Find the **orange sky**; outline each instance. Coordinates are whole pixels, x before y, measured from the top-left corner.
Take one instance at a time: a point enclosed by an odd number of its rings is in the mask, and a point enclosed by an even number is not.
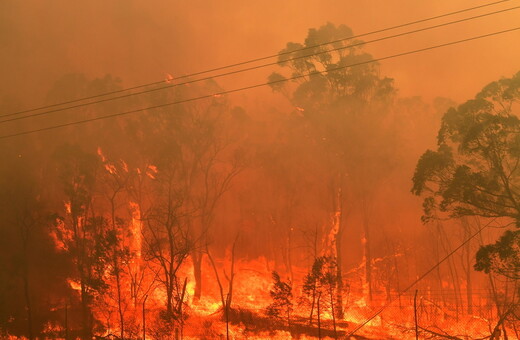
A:
[[[328,21],[349,26],[358,34],[489,2],[441,0],[432,1],[398,0],[393,1],[287,0],[240,1],[236,0],[216,1],[143,1],[59,0],[48,2],[33,0],[18,1],[7,0],[0,3],[0,62],[3,79],[0,89],[1,94],[15,95],[19,99],[38,106],[43,101],[44,95],[55,79],[66,73],[83,72],[90,76],[101,76],[108,73],[121,77],[127,86],[159,80],[168,72],[173,74],[188,73],[278,52],[289,41],[302,41],[309,28],[323,25]],[[419,95],[429,99],[439,95],[462,101],[473,96],[482,86],[502,76],[509,76],[520,69],[520,31],[383,62],[382,72],[394,78],[402,96]],[[520,23],[520,9],[508,13],[381,43],[368,45],[367,50],[377,58],[391,54],[514,27]],[[518,1],[512,0],[501,4],[471,13],[476,14],[519,5]],[[243,84],[265,82],[264,74],[242,76]]]

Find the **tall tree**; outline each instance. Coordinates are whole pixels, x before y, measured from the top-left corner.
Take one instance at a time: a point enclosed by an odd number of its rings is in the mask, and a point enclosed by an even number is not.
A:
[[[474,98],[455,108],[451,108],[444,114],[438,136],[438,147],[436,151],[427,150],[418,161],[413,180],[413,193],[424,197],[424,221],[446,217],[453,218],[467,216],[475,216],[500,218],[511,225],[520,226],[520,125],[519,111],[520,93],[520,72],[509,78],[503,78],[484,87]],[[503,271],[503,261],[514,267],[518,252],[517,230],[506,232],[496,244],[484,247],[478,252],[476,269]]]
[[[244,167],[244,155],[239,145],[240,131],[237,127],[234,112],[239,109],[231,107],[226,98],[216,96],[205,102],[191,103],[149,112],[130,126],[138,139],[142,140],[151,163],[156,166],[159,172],[170,176],[176,198],[180,200],[177,210],[185,227],[190,229],[189,240],[196,284],[194,296],[197,300],[202,295],[202,260],[207,239],[214,221],[217,205],[224,194],[230,187],[232,181]],[[180,88],[172,94],[163,94],[148,99],[155,104],[168,98],[177,100],[221,91],[220,87],[212,80],[203,85]]]
[[[96,295],[106,289],[105,274],[110,259],[109,254],[115,240],[114,235],[111,233],[108,220],[102,216],[95,213],[93,205],[93,194],[97,179],[96,175],[99,165],[97,157],[84,151],[79,146],[64,145],[55,152],[56,167],[66,201],[64,210],[55,214],[55,229],[56,239],[60,248],[68,254],[75,264],[75,270],[70,279],[73,285],[77,285],[80,294],[82,315],[82,338],[91,339],[95,319],[92,312],[92,303]]]
[[[278,64],[291,72],[292,83],[281,82],[286,77],[278,73],[273,73],[269,78],[272,88],[285,94],[294,106],[308,126],[307,132],[321,151],[319,158],[314,161],[323,164],[329,199],[328,209],[330,218],[330,249],[337,260],[338,289],[336,315],[343,318],[342,290],[343,244],[342,240],[346,225],[346,215],[355,202],[348,200],[348,195],[365,197],[362,206],[366,216],[370,214],[368,202],[376,178],[380,177],[371,174],[377,151],[387,150],[382,143],[376,150],[368,151],[374,141],[382,142],[385,138],[373,138],[373,133],[382,131],[386,111],[385,106],[391,99],[394,92],[391,79],[380,76],[377,63],[372,62],[372,57],[359,48],[360,40],[340,40],[353,36],[351,29],[344,25],[336,26],[329,23],[317,29],[310,29],[303,44],[290,42],[279,54]],[[367,268],[367,280],[371,281],[371,264],[369,242],[366,246]],[[365,220],[365,235],[369,234],[369,220]],[[324,44],[330,41],[337,41],[331,44]]]

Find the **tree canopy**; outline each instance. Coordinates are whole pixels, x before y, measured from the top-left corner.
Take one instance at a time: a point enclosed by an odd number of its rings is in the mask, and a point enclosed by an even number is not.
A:
[[[486,85],[474,98],[455,108],[451,108],[444,114],[438,136],[438,147],[436,151],[427,150],[418,161],[413,180],[413,193],[424,197],[424,222],[434,219],[472,216],[504,218],[520,228],[520,121],[519,117],[520,87],[520,72],[509,78],[504,78]],[[520,240],[518,231],[509,230],[494,244],[482,247],[477,253],[475,269],[487,272],[492,271],[511,278],[518,278]]]
[[[488,85],[474,98],[456,108],[451,108],[444,114],[438,136],[438,147],[436,151],[427,150],[418,161],[413,180],[412,193],[424,196],[424,221],[442,217],[442,213],[447,213],[449,217],[473,216],[494,217],[508,217],[518,221],[520,214],[520,170],[518,166],[520,162],[520,123],[518,105],[520,98],[520,72],[510,78],[504,78]]]

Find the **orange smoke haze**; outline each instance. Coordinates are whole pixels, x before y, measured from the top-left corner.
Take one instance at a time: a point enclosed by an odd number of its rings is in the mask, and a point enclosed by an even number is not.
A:
[[[520,9],[326,55],[331,63],[312,58],[207,81],[21,120],[3,122],[3,114],[148,83],[174,84],[179,76],[279,53],[290,42],[303,43],[312,27],[343,33],[347,25],[357,35],[483,4],[468,0],[417,1],[273,0],[256,1],[30,0],[0,0],[0,162],[0,246],[8,249],[0,255],[0,333],[32,339],[36,335],[90,338],[94,335],[138,339],[186,338],[235,338],[339,337],[366,323],[360,334],[369,338],[413,338],[416,324],[453,334],[469,334],[483,338],[504,322],[503,331],[520,330],[501,308],[516,301],[517,282],[474,271],[475,254],[482,245],[496,241],[507,219],[499,219],[477,237],[464,242],[493,215],[421,223],[424,200],[409,193],[417,163],[426,150],[435,147],[442,115],[451,107],[474,97],[486,84],[517,73],[520,67],[520,30],[388,60],[319,77],[307,76],[278,88],[265,86],[228,95],[220,92],[267,82],[270,76],[287,77],[366,58],[365,51],[375,59],[513,28],[520,23]],[[466,13],[361,38],[365,41],[520,5],[513,0]],[[63,123],[63,128],[8,138],[7,134],[45,127]],[[200,96],[208,98],[169,107],[163,104]],[[134,114],[105,120],[98,117],[134,110]],[[83,119],[89,124],[66,124]],[[369,320],[380,307],[384,312]],[[444,258],[460,245],[458,253]]]
[[[29,0],[25,1],[3,1],[0,5],[0,63],[3,68],[0,92],[15,95],[28,107],[40,104],[46,91],[60,75],[78,72],[93,76],[102,76],[109,73],[122,78],[126,86],[156,81],[164,78],[165,72],[175,75],[189,73],[261,56],[275,54],[289,41],[302,41],[310,27],[319,27],[327,22],[350,25],[355,35],[481,4],[473,1],[421,1],[407,0],[391,1],[299,1],[295,0],[251,2],[233,0],[216,2],[196,0],[188,1],[60,1],[46,2]],[[503,76],[509,76],[516,71],[520,57],[520,45],[517,31],[496,37],[471,42],[383,62],[382,72],[395,79],[401,94],[405,96],[448,97],[460,102],[469,98],[484,85]],[[520,22],[520,10],[501,14],[381,43],[370,44],[367,49],[376,58],[399,52],[509,28]],[[491,7],[497,9],[512,7],[517,3],[510,1]],[[255,83],[265,81],[264,77],[247,78]],[[470,13],[475,14],[490,11],[490,6]]]

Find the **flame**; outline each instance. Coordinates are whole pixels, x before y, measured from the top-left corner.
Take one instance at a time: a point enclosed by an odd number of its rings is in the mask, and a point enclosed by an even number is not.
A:
[[[117,172],[116,167],[112,164],[106,163],[104,166],[107,171],[111,174],[116,174]]]
[[[98,146],[97,151],[98,156],[100,157],[102,162],[106,162],[106,159],[102,151],[101,147]]]
[[[398,338],[414,339],[402,329],[414,329],[414,310],[408,296],[403,296],[403,306],[396,306],[395,302],[387,307],[383,313],[365,322],[398,293],[393,289],[383,289],[374,283],[372,301],[368,301],[367,294],[368,284],[364,278],[365,259],[362,255],[358,264],[343,274],[348,287],[343,293],[345,321],[340,320],[337,329],[345,334],[359,324],[367,323],[359,332],[360,336],[372,339]],[[159,263],[149,263],[144,260],[143,218],[142,208],[138,202],[128,200],[127,207],[130,217],[126,224],[129,231],[124,237],[125,246],[130,248],[131,257],[121,276],[121,286],[123,290],[124,315],[132,321],[136,328],[140,327],[142,308],[145,295],[147,318],[159,323],[167,298],[166,291],[157,274],[161,271]],[[225,337],[226,331],[223,315],[222,299],[212,265],[205,255],[202,262],[203,295],[199,300],[194,299],[195,283],[193,264],[189,257],[178,270],[178,281],[187,283],[184,309],[189,317],[184,321],[185,339],[197,338],[203,328],[208,334],[206,338]],[[264,257],[251,259],[235,258],[232,308],[237,315],[250,313],[252,319],[269,320],[265,310],[273,301],[269,291],[273,288],[271,271],[275,264]],[[430,324],[452,334],[469,334],[473,337],[485,337],[488,325],[496,322],[491,315],[456,315],[450,301],[440,304],[436,298],[434,289],[429,285],[422,289],[422,294],[417,301],[422,315],[421,324],[427,328]],[[93,312],[97,319],[106,320],[109,326],[105,335],[118,333],[117,292],[111,264],[108,264],[103,274],[108,285],[104,293],[95,296],[96,302]],[[292,314],[294,326],[307,324],[311,307],[301,303],[297,299],[301,294],[301,285],[309,267],[294,265],[292,269],[294,304]],[[229,327],[230,337],[257,339],[284,339],[291,336],[285,329],[247,331],[248,326],[235,321]],[[61,251],[67,251],[67,242],[72,236],[62,220],[58,218],[51,234],[56,248]],[[229,249],[223,257],[214,259],[223,287],[223,293],[227,294],[230,273],[231,253]],[[327,231],[322,241],[329,249],[333,246],[338,233],[341,211],[337,211],[330,218]],[[328,300],[321,309],[320,316],[323,327],[330,331],[333,317]],[[137,278],[141,287],[150,287],[137,292],[134,298],[130,296],[131,278]],[[81,284],[77,279],[69,278],[67,282],[71,289],[77,292],[81,291]],[[152,179],[159,172],[156,166],[150,164],[146,169],[146,175]],[[474,301],[478,301],[492,312],[494,304],[475,296]],[[451,291],[455,288],[453,283],[445,280],[441,282],[442,289]],[[373,265],[383,265],[387,258],[374,258]],[[461,279],[458,289],[467,289],[467,282]],[[48,335],[57,331],[53,325],[47,325]],[[65,209],[70,215],[72,203],[64,202]],[[301,339],[314,339],[310,336],[301,335]],[[316,327],[316,315],[314,311],[314,327]],[[367,242],[364,235],[360,243]],[[281,272],[281,276],[289,275]],[[404,256],[400,253],[394,256]]]
[[[56,218],[54,221],[54,228],[50,231],[49,235],[53,241],[55,247],[57,251],[64,252],[69,250],[68,246],[66,241],[72,239],[73,232],[67,228],[66,228],[64,220],[61,218]],[[70,215],[70,203],[65,203],[65,208]]]
[[[123,170],[127,173],[129,172],[129,169],[127,163],[123,160],[122,159],[120,160],[122,165]]]
[[[147,168],[146,174],[149,178],[154,179],[156,179],[156,175],[158,172],[158,170],[156,166],[154,165],[149,165]]]
[[[81,291],[81,284],[78,282],[74,280],[69,278],[67,281],[69,285],[72,289],[77,291]]]
[[[65,209],[68,214],[71,214],[71,202],[64,202]]]

